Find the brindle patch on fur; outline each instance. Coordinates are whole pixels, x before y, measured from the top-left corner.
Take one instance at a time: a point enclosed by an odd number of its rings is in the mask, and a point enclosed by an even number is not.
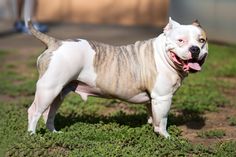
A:
[[[48,67],[52,56],[52,52],[56,51],[61,45],[62,43],[59,41],[57,42],[53,45],[51,46],[42,53],[38,58],[37,62],[37,66],[39,74],[39,78],[41,78],[46,71]]]
[[[200,27],[201,33],[202,38],[206,40],[206,41],[201,47],[201,49],[203,49],[207,43],[207,41],[206,32],[201,28]]]
[[[204,30],[202,29],[201,28],[201,33],[203,38],[206,40],[207,40],[206,34]]]
[[[97,87],[101,89],[104,94],[108,94],[110,96],[118,96],[122,99],[127,99],[131,98],[136,95],[143,92],[150,92],[154,86],[155,80],[156,80],[157,72],[154,58],[154,54],[153,39],[145,41],[139,41],[134,44],[125,46],[113,46],[100,43],[92,41],[89,41],[89,43],[95,52],[94,65],[95,71],[97,75],[96,82]]]

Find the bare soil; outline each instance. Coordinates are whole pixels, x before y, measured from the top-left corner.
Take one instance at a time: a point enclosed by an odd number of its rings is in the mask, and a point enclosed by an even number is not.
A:
[[[217,143],[220,141],[233,140],[231,139],[236,140],[236,126],[230,126],[229,121],[228,122],[229,117],[236,117],[236,108],[228,105],[227,106],[219,108],[217,112],[207,112],[203,114],[204,121],[204,125],[200,128],[196,129],[194,129],[187,126],[196,125],[200,125],[203,123],[195,121],[193,122],[188,122],[191,124],[187,124],[179,126],[178,126],[182,131],[182,136],[186,138],[190,141],[195,144],[200,144],[209,145]],[[203,138],[198,136],[198,133],[204,131],[210,131],[213,130],[222,130],[225,132],[225,136],[221,137],[222,138]]]

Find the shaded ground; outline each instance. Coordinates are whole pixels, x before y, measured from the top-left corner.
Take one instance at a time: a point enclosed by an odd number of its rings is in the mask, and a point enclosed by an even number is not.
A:
[[[222,86],[221,89],[223,95],[230,100],[230,103],[219,106],[215,112],[211,112],[207,111],[198,115],[183,122],[179,122],[174,118],[179,117],[188,116],[194,113],[189,113],[178,110],[172,109],[173,123],[177,125],[182,131],[181,135],[191,141],[192,143],[197,144],[201,143],[207,145],[221,141],[236,140],[236,127],[229,124],[229,117],[236,117],[236,110],[235,106],[236,102],[235,96],[236,96],[236,77],[223,77],[217,79],[220,81],[228,81],[233,88],[229,88]],[[98,25],[94,26],[82,24],[81,25],[71,24],[51,24],[49,34],[60,39],[71,38],[83,38],[95,40],[116,45],[132,43],[137,40],[142,40],[151,38],[160,33],[161,29],[155,28],[131,27],[105,26]],[[11,25],[9,24],[4,24],[5,28],[4,32],[0,32],[0,50],[15,51],[18,53],[10,53],[1,61],[0,70],[2,69],[2,65],[6,64],[14,66],[14,69],[17,73],[29,76],[29,73],[35,73],[30,69],[28,67],[28,63],[31,59],[30,64],[35,64],[36,58],[40,51],[44,49],[43,45],[35,39],[30,36],[23,34],[15,34],[9,29]],[[102,113],[104,115],[108,115],[116,110],[120,110],[126,113],[131,114],[136,113],[133,109],[128,107],[123,103],[116,103],[109,107],[105,108]],[[219,138],[204,138],[199,136],[199,133],[203,131],[216,130],[224,130],[225,135]],[[17,97],[13,97],[2,93],[0,96],[1,101],[17,101]],[[12,82],[13,85],[17,86],[18,82]],[[31,100],[33,96],[29,96]]]
[[[228,107],[220,108],[219,107],[218,112],[207,112],[202,115],[202,116],[205,121],[204,120],[204,124],[202,127],[202,122],[195,121],[189,122],[185,125],[177,126],[183,131],[182,135],[195,144],[200,144],[208,145],[218,143],[219,141],[236,140],[236,127],[234,126],[230,126],[228,121],[229,117],[234,117],[236,116],[236,112],[235,107],[234,107],[226,106]],[[215,137],[211,138],[204,138],[197,136],[200,132],[216,130],[222,130],[226,133],[223,137],[219,138]],[[187,126],[199,126],[200,124],[201,128],[192,129],[192,128]]]

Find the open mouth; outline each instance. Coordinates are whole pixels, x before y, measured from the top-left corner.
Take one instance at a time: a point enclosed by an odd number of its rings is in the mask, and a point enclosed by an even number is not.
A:
[[[170,55],[173,61],[177,64],[181,66],[182,66],[183,70],[183,71],[196,72],[201,71],[201,66],[204,62],[205,58],[206,58],[207,54],[204,55],[201,60],[192,59],[186,60],[184,60],[177,56],[174,52],[170,51]]]

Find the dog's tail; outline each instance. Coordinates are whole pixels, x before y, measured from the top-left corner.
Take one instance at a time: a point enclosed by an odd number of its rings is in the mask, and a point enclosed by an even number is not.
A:
[[[31,34],[41,41],[43,43],[48,47],[49,47],[57,42],[57,39],[54,38],[43,33],[42,33],[36,29],[34,27],[31,20],[28,20],[28,28]]]

